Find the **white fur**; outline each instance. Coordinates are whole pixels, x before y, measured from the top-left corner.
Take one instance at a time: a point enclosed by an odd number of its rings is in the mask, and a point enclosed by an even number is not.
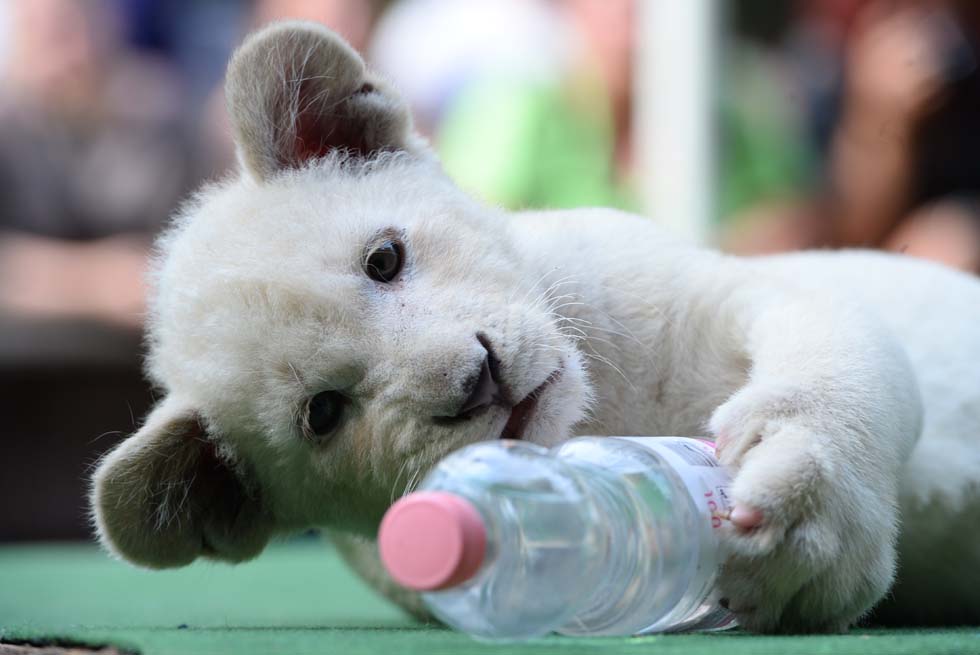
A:
[[[680,243],[644,219],[602,209],[509,214],[477,204],[453,186],[404,121],[389,120],[382,131],[386,154],[349,158],[340,151],[296,166],[277,166],[271,138],[254,138],[255,112],[232,105],[245,173],[199,194],[161,241],[150,327],[149,373],[183,411],[198,415],[253,501],[278,532],[316,525],[371,536],[383,511],[439,458],[464,444],[499,436],[510,410],[499,406],[467,422],[444,426],[432,420],[457,408],[484,353],[475,334],[487,336],[501,361],[501,377],[519,400],[560,368],[560,380],[546,389],[526,431],[528,438],[549,445],[576,434],[715,435],[722,460],[735,469],[734,500],[764,512],[762,528],[725,535],[731,553],[721,583],[742,624],[752,629],[834,631],[848,627],[884,595],[893,581],[898,551],[901,576],[890,608],[894,617],[937,622],[950,615],[980,621],[980,443],[980,393],[974,368],[980,361],[980,281],[913,259],[855,251],[741,260]],[[96,474],[94,505],[102,527],[115,516],[114,531],[101,530],[103,541],[125,557],[152,564],[182,563],[201,540],[199,532],[169,532],[155,553],[147,522],[99,498],[126,498],[130,488],[112,476],[116,456],[110,456]],[[251,39],[238,61],[250,61],[262,47],[300,42],[341,71],[352,56],[331,33],[293,23],[268,30]],[[330,440],[310,443],[296,426],[307,398],[324,389],[341,390],[351,398],[344,423]],[[388,286],[369,279],[361,269],[366,246],[387,230],[403,236],[408,261],[400,277]],[[254,533],[237,550],[232,540],[240,526],[230,525],[199,554],[235,559],[256,549]],[[255,88],[263,70],[233,64],[229,84]],[[161,438],[154,417],[129,441]],[[354,564],[379,586],[386,585],[365,556]],[[402,107],[386,89],[382,102]],[[182,543],[180,562],[167,554]]]

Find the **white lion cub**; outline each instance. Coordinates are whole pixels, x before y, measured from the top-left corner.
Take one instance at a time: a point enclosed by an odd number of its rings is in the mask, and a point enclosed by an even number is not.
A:
[[[601,209],[510,214],[480,205],[453,186],[413,127],[404,104],[338,36],[311,24],[284,22],[251,36],[230,63],[226,91],[242,169],[238,177],[202,190],[160,242],[150,320],[149,375],[167,393],[139,431],[106,456],[95,474],[92,501],[100,539],[114,554],[148,567],[182,566],[201,556],[240,562],[258,554],[273,534],[315,526],[332,528],[355,566],[372,582],[387,587],[369,545],[384,510],[437,460],[463,444],[505,436],[552,444],[574,435],[715,435],[722,461],[736,471],[733,494],[739,508],[725,534],[731,553],[723,571],[722,588],[743,626],[756,631],[838,631],[848,628],[892,589],[879,617],[918,623],[980,622],[980,282],[966,275],[902,257],[860,252],[740,259],[678,243],[646,219]]]

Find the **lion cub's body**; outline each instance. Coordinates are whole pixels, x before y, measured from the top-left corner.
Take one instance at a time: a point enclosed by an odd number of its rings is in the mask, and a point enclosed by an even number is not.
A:
[[[283,24],[258,33],[236,54],[229,71],[230,108],[243,168],[240,178],[202,192],[162,241],[150,325],[150,374],[168,395],[139,432],[104,459],[95,477],[93,501],[102,542],[125,558],[152,567],[183,565],[201,555],[239,561],[256,555],[274,533],[317,525],[335,530],[357,568],[382,588],[387,584],[372,555],[370,539],[384,509],[444,454],[464,444],[501,435],[517,402],[541,390],[522,437],[548,445],[576,434],[713,434],[723,462],[733,468],[735,503],[762,512],[760,526],[727,526],[722,587],[743,626],[759,630],[840,631],[864,614],[900,577],[886,611],[909,621],[980,620],[980,389],[980,281],[924,262],[873,253],[824,253],[741,260],[676,242],[647,220],[606,210],[510,214],[483,207],[454,187],[412,129],[404,106],[338,37],[311,25]],[[486,358],[493,359],[502,396],[473,416],[459,413]],[[325,393],[344,399],[336,430],[313,435],[307,417],[313,397]],[[393,243],[405,254],[398,278],[378,280],[365,261],[379,245]]]

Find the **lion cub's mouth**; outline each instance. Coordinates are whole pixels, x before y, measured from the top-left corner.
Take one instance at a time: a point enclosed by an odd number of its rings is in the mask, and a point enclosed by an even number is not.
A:
[[[533,390],[523,399],[511,408],[511,412],[499,438],[504,439],[524,439],[524,430],[535,410],[539,399],[547,387],[554,383],[561,377],[562,369],[560,368],[551,373],[540,385]]]

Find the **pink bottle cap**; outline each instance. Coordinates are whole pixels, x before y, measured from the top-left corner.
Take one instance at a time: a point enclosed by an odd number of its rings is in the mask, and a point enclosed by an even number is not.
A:
[[[416,492],[402,498],[389,509],[381,522],[378,538],[381,560],[393,579],[402,586],[421,591],[444,589],[460,584],[475,575],[482,564],[486,548],[486,530],[481,515],[468,501],[447,492]]]

